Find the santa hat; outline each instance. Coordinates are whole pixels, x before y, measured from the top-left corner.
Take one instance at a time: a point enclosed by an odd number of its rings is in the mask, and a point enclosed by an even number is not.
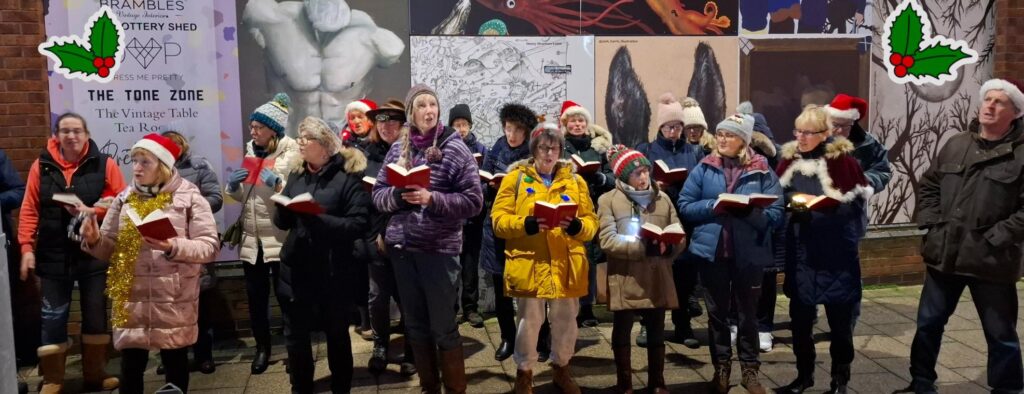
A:
[[[277,93],[271,101],[264,104],[257,108],[250,116],[250,121],[256,121],[275,131],[278,138],[282,138],[285,134],[285,129],[288,124],[288,119],[290,103],[290,99],[288,95],[284,93]]]
[[[141,148],[153,154],[161,162],[169,168],[174,168],[175,163],[180,155],[180,148],[171,139],[155,133],[150,133],[145,136],[134,145],[131,149]]]
[[[690,127],[688,126],[698,125],[706,129],[708,126],[703,113],[698,102],[694,98],[686,97],[682,103],[682,115],[684,127]]]
[[[584,117],[588,125],[592,124],[592,117],[590,113],[587,109],[572,101],[566,99],[563,103],[559,119],[560,123],[564,123],[567,117],[574,115],[580,115]]]
[[[346,115],[354,110],[362,111],[364,114],[372,110],[377,109],[377,104],[373,101],[369,99],[361,99],[352,102],[347,105],[345,110]]]
[[[980,97],[982,101],[989,90],[1001,90],[1010,98],[1016,109],[1016,118],[1024,117],[1024,94],[1022,90],[1020,81],[1009,79],[990,79],[983,84],[980,90]]]
[[[684,117],[683,107],[676,99],[672,93],[664,93],[659,99],[656,118],[656,124],[659,128],[666,124],[674,121],[678,121],[685,124]]]
[[[857,121],[867,116],[868,112],[868,103],[864,99],[841,93],[834,98],[830,104],[825,107],[828,114],[831,118],[837,118]]]
[[[608,162],[612,164],[612,169],[615,177],[625,183],[628,183],[630,175],[637,169],[645,166],[651,168],[651,161],[640,152],[629,148],[621,144],[616,144],[608,149],[607,154]]]

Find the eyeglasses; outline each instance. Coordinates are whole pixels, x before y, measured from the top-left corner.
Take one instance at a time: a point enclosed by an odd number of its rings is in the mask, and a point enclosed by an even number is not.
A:
[[[550,146],[540,145],[536,149],[541,153],[558,152],[561,150],[561,146]]]
[[[305,145],[311,142],[320,142],[314,138],[310,137],[302,136],[300,136],[296,138],[296,143],[300,145]]]
[[[684,130],[684,126],[681,124],[677,124],[675,125],[669,125],[663,126],[662,125],[661,130],[665,132],[680,132]]]
[[[249,126],[249,130],[252,131],[258,132],[265,129],[269,129],[265,125],[259,124],[250,124]]]
[[[58,133],[68,135],[66,134],[80,135],[85,133],[86,132],[84,129],[80,128],[60,128],[62,129],[58,129]]]
[[[852,128],[853,124],[854,123],[845,124],[835,123],[831,123],[830,125],[832,129],[836,130],[843,129],[847,129]]]
[[[811,131],[795,129],[793,132],[794,136],[798,137],[802,136],[805,137],[810,137],[816,135],[821,134],[827,131],[828,130],[815,131]]]

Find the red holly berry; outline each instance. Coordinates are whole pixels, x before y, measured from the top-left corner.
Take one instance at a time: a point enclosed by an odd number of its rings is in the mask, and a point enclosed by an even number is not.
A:
[[[902,59],[901,63],[903,66],[909,69],[913,66],[915,59],[911,56],[906,56]]]
[[[100,67],[98,71],[98,75],[102,78],[106,78],[109,74],[109,68],[105,67]]]
[[[901,78],[907,75],[907,68],[902,65],[899,65],[895,67],[894,72],[897,77],[901,77]]]
[[[892,65],[896,66],[900,65],[904,57],[897,53],[893,53],[890,57],[889,60]]]
[[[113,57],[108,57],[104,59],[103,60],[104,66],[108,68],[112,68],[115,64],[115,61]]]
[[[104,59],[100,57],[95,57],[92,63],[94,67],[98,68],[103,67],[104,63]]]

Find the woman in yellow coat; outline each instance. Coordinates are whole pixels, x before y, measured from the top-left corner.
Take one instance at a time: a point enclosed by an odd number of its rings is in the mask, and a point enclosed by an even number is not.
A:
[[[598,223],[585,181],[576,174],[571,162],[558,160],[566,142],[557,125],[548,123],[539,126],[531,133],[530,146],[532,158],[512,164],[498,191],[491,213],[495,236],[505,239],[505,294],[517,299],[518,328],[513,358],[517,365],[516,393],[532,393],[532,365],[537,359],[536,345],[540,328],[547,309],[552,333],[552,349],[550,358],[554,372],[554,383],[565,393],[580,393],[569,372],[568,364],[573,354],[578,331],[575,319],[579,308],[579,298],[588,292],[588,264],[584,242],[594,239]],[[541,201],[556,204],[568,202],[577,204],[576,216],[561,219],[558,223],[550,223],[534,214],[535,204]]]

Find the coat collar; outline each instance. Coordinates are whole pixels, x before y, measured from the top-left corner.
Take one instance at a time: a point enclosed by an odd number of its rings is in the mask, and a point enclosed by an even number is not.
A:
[[[600,154],[604,155],[612,145],[613,140],[610,131],[598,125],[592,123],[588,125],[588,129],[590,140],[590,147]],[[563,126],[563,132],[568,140],[568,135]]]
[[[575,165],[569,160],[563,160],[558,161],[555,165],[554,170],[554,180],[552,184],[553,185],[564,179],[573,179],[576,172]],[[509,173],[513,170],[519,170],[525,175],[540,179],[540,176],[536,169],[533,157],[513,162],[509,167]]]
[[[751,161],[745,165],[743,169],[743,173],[760,172],[770,172],[771,170],[766,158],[763,156],[754,152],[752,148],[748,147],[747,150],[747,154]],[[712,153],[704,157],[701,162],[719,170],[723,170],[723,158],[716,153]]]
[[[824,144],[824,157],[827,159],[835,159],[845,154],[849,154],[854,151],[854,146],[848,139],[841,137],[831,137],[822,143]],[[791,141],[782,146],[782,158],[785,160],[794,160],[803,158],[797,147],[797,141]]]

